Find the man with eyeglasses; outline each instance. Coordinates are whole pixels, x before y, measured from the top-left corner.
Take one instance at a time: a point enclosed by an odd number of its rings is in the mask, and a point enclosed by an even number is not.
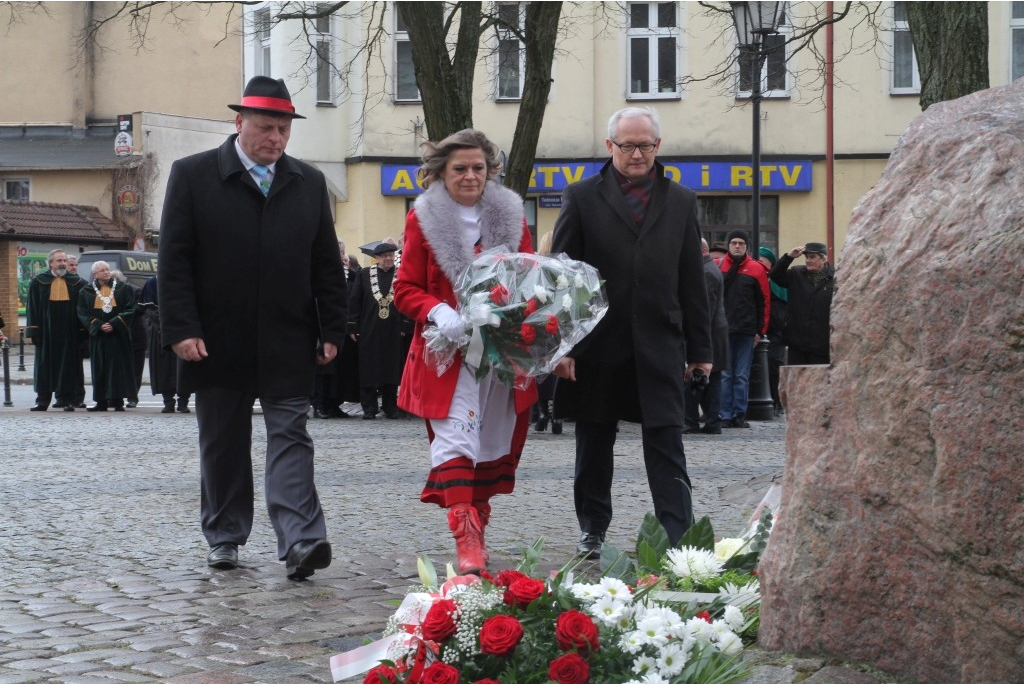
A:
[[[782,256],[770,273],[771,280],[788,289],[788,318],[782,337],[788,348],[787,364],[791,365],[830,364],[830,309],[835,287],[834,269],[827,259],[827,245],[809,241],[806,245],[798,246]],[[802,254],[805,258],[806,266],[791,266],[792,262]]]
[[[554,373],[568,382],[559,382],[555,402],[576,419],[575,507],[581,531],[578,553],[589,558],[599,556],[612,516],[611,488],[617,423],[621,420],[641,423],[645,462],[656,515],[674,545],[692,524],[691,492],[682,440],[685,389],[696,371],[709,375],[712,369],[711,316],[707,298],[695,193],[667,178],[656,156],[661,144],[659,118],[652,108],[632,107],[618,111],[610,118],[606,146],[611,157],[598,174],[567,187],[554,231],[552,253],[564,252],[597,268],[605,282],[610,309],[599,325],[560,362]]]

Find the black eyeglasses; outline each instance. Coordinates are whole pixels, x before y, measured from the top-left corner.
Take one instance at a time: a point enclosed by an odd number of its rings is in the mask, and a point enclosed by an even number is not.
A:
[[[654,151],[657,145],[656,143],[644,143],[640,144],[628,143],[620,143],[611,138],[611,142],[619,148],[624,154],[632,154],[636,149],[640,149],[641,152],[646,154]]]

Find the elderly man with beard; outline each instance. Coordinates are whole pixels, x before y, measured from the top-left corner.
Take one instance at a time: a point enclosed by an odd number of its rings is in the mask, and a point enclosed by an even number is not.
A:
[[[136,392],[131,330],[135,312],[135,300],[133,289],[125,282],[114,277],[108,263],[104,261],[97,261],[92,266],[93,281],[85,285],[79,295],[78,304],[78,316],[89,335],[94,406],[86,410],[91,412],[104,411],[111,407],[116,411],[124,411],[124,398],[134,396]]]
[[[48,269],[31,280],[28,291],[26,336],[35,347],[34,385],[37,394],[36,403],[30,411],[47,411],[52,395],[56,394],[57,406],[63,407],[65,411],[74,411],[77,392],[84,384],[80,339],[81,326],[77,312],[78,296],[84,285],[83,279],[68,271],[66,251],[57,249],[48,254]]]

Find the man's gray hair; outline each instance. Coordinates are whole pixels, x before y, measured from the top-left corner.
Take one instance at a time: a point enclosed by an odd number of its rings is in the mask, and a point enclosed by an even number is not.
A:
[[[93,263],[91,269],[91,274],[95,275],[95,274],[100,268],[105,267],[109,268],[110,264],[105,261],[100,260]]]
[[[608,138],[615,140],[618,136],[618,124],[621,119],[642,116],[648,117],[652,124],[654,131],[655,139],[660,138],[660,120],[656,110],[651,107],[643,106],[631,106],[619,110],[610,117],[608,124]]]
[[[48,254],[48,259],[47,257],[48,264],[52,263],[52,262],[56,253],[65,253],[66,255],[66,250],[59,248],[51,250]]]

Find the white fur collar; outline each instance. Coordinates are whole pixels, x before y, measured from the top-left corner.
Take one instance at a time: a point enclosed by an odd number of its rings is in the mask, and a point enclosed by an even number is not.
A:
[[[425,239],[430,246],[438,264],[450,282],[454,284],[474,258],[474,246],[465,244],[463,227],[460,222],[457,204],[449,195],[442,180],[438,179],[415,201],[414,209]],[[483,250],[504,245],[511,251],[517,251],[522,237],[524,214],[522,197],[494,181],[488,181],[479,204],[481,220],[481,241]]]

